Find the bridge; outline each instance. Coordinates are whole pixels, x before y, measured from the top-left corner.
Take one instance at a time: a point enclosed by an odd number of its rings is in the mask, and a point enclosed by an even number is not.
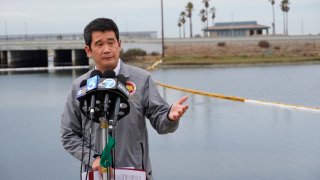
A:
[[[88,66],[91,61],[86,55],[84,49],[85,43],[82,34],[52,34],[48,35],[22,35],[0,36],[0,69],[7,68],[15,68],[38,67],[47,67],[49,68],[63,66]],[[148,37],[141,36],[141,34],[135,34],[141,37],[132,39],[129,35],[131,34],[122,35],[120,34],[122,42],[122,49],[125,50],[129,48],[138,48],[145,47],[147,52],[160,51],[161,49],[161,40],[157,39],[152,36]],[[153,36],[154,31],[149,33]]]
[[[272,55],[281,56],[313,56],[318,57],[320,54],[320,35],[288,36],[272,36],[233,37],[205,38],[165,38],[165,54],[168,56],[233,56],[239,55],[250,56],[268,56]],[[50,35],[30,35],[0,36],[0,71],[9,70],[12,68],[37,67],[44,67],[48,68],[69,66],[85,66],[92,65],[93,61],[87,57],[84,48],[83,34],[52,34]],[[153,32],[143,34],[140,33],[136,34],[120,34],[120,38],[122,43],[122,49],[125,51],[131,48],[141,48],[149,53],[154,52],[162,52],[161,39],[155,37]],[[266,42],[268,46],[263,48],[260,44],[262,42]]]

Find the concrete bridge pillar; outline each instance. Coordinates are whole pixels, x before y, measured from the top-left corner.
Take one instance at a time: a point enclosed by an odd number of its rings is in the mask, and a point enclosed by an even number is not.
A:
[[[19,50],[15,50],[13,51],[8,51],[7,56],[7,60],[8,68],[30,67],[46,67],[48,66],[47,61],[47,50],[23,50],[25,51]]]
[[[48,49],[48,60],[47,58],[48,62],[48,68],[53,68],[54,67],[54,63],[55,51],[52,49]]]
[[[7,68],[8,66],[7,58],[8,56],[7,57],[8,52],[6,51],[0,51],[0,68]]]
[[[72,52],[72,64],[73,66],[77,66],[88,65],[89,64],[89,60],[88,60],[85,50],[81,49],[73,49]]]

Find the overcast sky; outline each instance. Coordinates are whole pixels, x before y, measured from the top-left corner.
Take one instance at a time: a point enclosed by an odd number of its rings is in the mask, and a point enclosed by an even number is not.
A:
[[[78,0],[74,1],[68,0],[0,0],[0,35],[22,34],[80,33],[82,33],[84,26],[93,19],[99,17],[106,17],[114,19],[119,27],[120,31],[158,31],[159,38],[161,31],[161,0]],[[256,20],[259,24],[266,25],[271,27],[272,19],[272,6],[268,0],[211,0],[209,4],[217,9],[215,22]],[[289,34],[293,35],[310,34],[316,34],[320,33],[320,25],[319,21],[320,15],[320,0],[290,0],[289,23]],[[165,37],[179,37],[179,30],[177,25],[180,12],[184,10],[186,5],[191,0],[163,0],[164,6]],[[203,25],[200,19],[199,12],[204,6],[201,0],[192,0],[194,7],[192,20],[193,24],[193,34],[202,34],[201,31]],[[283,33],[283,14],[280,8],[280,0],[276,0],[275,8],[276,22],[276,33]],[[186,35],[189,36],[189,20],[187,20],[186,27]],[[268,30],[271,34],[272,29]]]

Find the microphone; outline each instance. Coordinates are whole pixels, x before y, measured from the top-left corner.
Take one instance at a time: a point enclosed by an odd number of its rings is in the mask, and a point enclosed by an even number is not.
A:
[[[80,101],[80,107],[84,107],[84,101],[90,102],[90,115],[89,119],[95,122],[100,123],[100,118],[103,117],[109,119],[111,119],[115,117],[116,114],[116,119],[119,120],[125,116],[130,112],[130,106],[128,101],[129,97],[129,92],[126,86],[126,78],[122,75],[115,76],[115,73],[112,71],[107,71],[102,74],[98,73],[98,75],[91,73],[90,77],[87,81],[86,86],[81,87],[77,90],[77,94],[76,98]],[[86,113],[83,109],[85,108],[80,108],[82,114],[86,115]]]
[[[112,125],[113,126],[115,127],[117,123],[118,119],[119,120],[120,110],[121,107],[126,107],[123,105],[121,105],[121,99],[118,95],[116,98],[114,110],[113,116]],[[126,79],[124,75],[120,74],[117,77],[119,84],[122,83],[124,85],[125,85],[127,80]]]
[[[86,78],[85,80],[82,80],[79,86],[80,88],[84,86],[86,86],[87,82]]]
[[[103,73],[102,78],[116,78],[116,75],[114,71],[108,70]]]
[[[84,111],[86,118],[87,116],[88,108],[86,99],[84,99],[83,102],[83,106],[81,106],[81,101],[79,104],[79,108],[83,111]],[[83,92],[83,88],[84,90],[87,83],[87,80],[85,79],[83,80],[82,80],[79,87],[81,88],[79,89],[82,89]],[[86,121],[82,121],[82,126],[84,132]]]
[[[109,105],[109,101],[110,97],[109,98],[109,93],[106,93],[104,99],[104,105],[103,114],[106,118],[108,114]],[[116,76],[114,71],[108,70],[104,72],[102,76],[104,78],[115,78]]]
[[[79,93],[83,93],[81,92],[85,90],[86,83],[87,85],[87,80],[85,79],[81,81],[79,88],[80,88]],[[82,108],[82,109],[85,113],[86,115],[87,111],[87,102],[84,98],[83,104],[83,108],[82,106],[81,108],[81,103],[79,104],[80,110]]]
[[[126,85],[127,81],[127,79],[124,75],[120,74],[117,76],[119,81],[123,84]],[[127,108],[127,104],[123,103],[120,103],[120,109],[124,109]],[[122,117],[123,113],[122,110],[121,112],[120,110],[119,115],[121,115]]]
[[[93,70],[90,75],[90,77],[87,81],[86,87],[87,91],[89,91],[95,89],[97,87],[99,78],[100,76],[101,78],[102,74],[99,70]],[[93,119],[94,117],[95,108],[96,102],[96,97],[95,93],[92,93],[91,97],[90,106],[90,118]]]
[[[124,84],[126,84],[127,80],[125,76],[121,74],[120,73],[117,77],[120,82]]]

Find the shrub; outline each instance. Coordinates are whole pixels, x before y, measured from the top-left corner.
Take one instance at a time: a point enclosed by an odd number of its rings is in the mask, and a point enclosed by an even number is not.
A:
[[[219,42],[216,44],[220,47],[223,47],[227,44],[224,42]]]
[[[280,50],[281,49],[280,46],[275,46],[274,49],[276,50]]]
[[[270,46],[269,42],[265,40],[261,40],[260,42],[259,40],[259,45],[258,43],[259,47],[264,48],[269,48]]]
[[[153,52],[155,51],[151,52],[151,55],[154,56],[159,56],[161,54],[158,52]]]
[[[135,48],[133,49],[128,49],[124,54],[127,56],[145,56],[147,54],[146,51],[143,50],[139,48]]]
[[[143,56],[147,55],[146,51],[143,50],[139,48],[132,48],[134,49],[129,49],[125,52],[121,51],[120,54],[120,58],[124,60],[125,61],[135,60],[137,56]]]

